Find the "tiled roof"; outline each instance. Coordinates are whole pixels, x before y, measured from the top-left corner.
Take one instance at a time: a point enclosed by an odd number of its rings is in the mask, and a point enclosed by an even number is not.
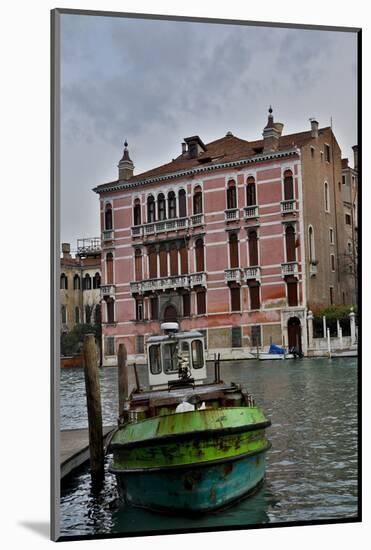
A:
[[[139,174],[135,175],[128,180],[122,181],[123,186],[129,186],[135,182],[156,177],[192,169],[202,166],[211,166],[236,161],[255,156],[262,153],[264,144],[263,140],[259,140],[250,142],[228,134],[226,136],[206,144],[207,150],[196,158],[189,158],[188,153],[179,156],[172,161],[155,168]],[[283,151],[295,147],[302,147],[312,139],[311,135],[311,131],[307,131],[288,135],[284,135],[279,138],[279,146],[278,151]],[[93,190],[99,192],[103,192],[106,188],[109,189],[115,184],[119,184],[119,179],[99,186]],[[319,130],[320,134],[330,127],[326,127]]]

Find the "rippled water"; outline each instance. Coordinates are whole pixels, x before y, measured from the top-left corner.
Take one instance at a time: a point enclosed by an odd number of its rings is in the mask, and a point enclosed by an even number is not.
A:
[[[61,531],[63,535],[76,535],[106,533],[129,533],[177,529],[192,529],[259,524],[273,522],[312,521],[356,517],[357,510],[357,359],[320,359],[295,361],[254,361],[221,363],[221,375],[225,382],[236,381],[245,385],[273,422],[267,433],[273,445],[267,456],[266,479],[263,487],[257,494],[218,514],[197,518],[171,517],[128,507],[118,501],[114,476],[107,473],[104,488],[98,496],[92,495],[87,467],[83,469],[63,484],[61,502]],[[61,389],[61,414],[62,428],[87,427],[83,371],[79,369],[62,370]],[[110,368],[101,371],[101,384],[104,424],[115,424],[117,406],[116,369]],[[144,370],[140,374],[143,385],[147,382]],[[213,369],[209,373],[213,378]]]

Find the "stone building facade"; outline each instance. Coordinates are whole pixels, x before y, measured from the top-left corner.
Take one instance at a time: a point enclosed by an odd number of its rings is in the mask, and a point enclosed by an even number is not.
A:
[[[341,257],[340,269],[342,270],[343,276],[348,279],[348,287],[350,294],[345,300],[355,304],[357,299],[358,263],[358,163],[358,146],[353,146],[354,158],[353,169],[349,164],[349,160],[346,158],[342,159],[342,193],[344,208],[345,238],[345,248]]]
[[[230,132],[220,139],[205,145],[199,136],[185,137],[180,155],[169,163],[136,176],[126,143],[120,164],[118,180],[101,185],[94,189],[99,195],[102,233],[102,305],[104,364],[115,364],[118,343],[124,342],[131,360],[144,361],[144,343],[148,335],[159,332],[161,321],[177,319],[182,330],[196,328],[205,332],[209,357],[218,352],[222,358],[247,357],[250,352],[273,343],[307,350],[306,316],[308,308],[340,303],[349,295],[348,282],[339,269],[339,253],[345,247],[344,206],[341,187],[342,177],[341,151],[330,127],[320,129],[317,121],[312,120],[308,131],[283,136],[283,124],[275,122],[270,108],[262,140],[250,142],[236,137]]]
[[[100,239],[96,238],[92,239],[78,239],[76,254],[72,255],[69,243],[62,243],[62,255],[60,261],[60,279],[61,327],[62,331],[70,331],[76,324],[100,322],[101,314],[100,300],[101,274],[101,254]]]

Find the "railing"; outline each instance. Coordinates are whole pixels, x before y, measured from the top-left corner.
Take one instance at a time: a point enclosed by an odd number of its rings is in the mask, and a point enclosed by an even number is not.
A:
[[[261,272],[260,270],[260,266],[255,266],[251,267],[246,267],[244,270],[244,272],[245,280],[258,279],[260,279]]]
[[[252,206],[244,207],[244,219],[247,220],[245,219],[257,218],[258,216],[258,207],[259,206],[256,205]]]
[[[105,241],[112,241],[113,239],[113,230],[103,230],[102,233],[102,240]]]
[[[190,223],[192,227],[199,226],[204,224],[204,214],[202,213],[198,214],[196,214],[191,216],[190,219]]]
[[[131,227],[131,231],[132,237],[140,237],[144,235],[156,234],[161,233],[167,231],[171,231],[186,228],[189,226],[189,218],[175,218],[177,219],[164,220],[136,226]]]
[[[293,275],[298,275],[298,263],[296,262],[287,262],[281,264],[281,272],[282,276]]]
[[[230,282],[234,282],[241,283],[243,276],[242,270],[239,268],[230,268],[232,269],[227,269],[224,271],[225,277],[225,281],[226,283]]]
[[[239,210],[238,208],[234,208],[232,209],[228,209],[224,211],[225,215],[225,221],[229,221],[238,220],[239,218]]]
[[[137,293],[141,294],[147,292],[152,292],[158,290],[164,290],[182,288],[189,288],[191,284],[191,279],[194,275],[175,275],[173,276],[165,277],[135,282],[130,282],[130,288],[132,293]],[[203,275],[201,274],[194,274],[197,275]]]
[[[295,212],[296,208],[296,203],[295,199],[290,199],[292,200],[287,200],[281,201],[281,213],[284,214],[291,213]]]
[[[115,296],[115,286],[113,285],[102,285],[100,288],[100,292],[101,298],[104,298],[106,296]]]
[[[190,277],[190,284],[191,288],[192,288],[197,285],[206,286],[206,273],[204,272],[197,272],[199,273],[192,274],[188,277]]]

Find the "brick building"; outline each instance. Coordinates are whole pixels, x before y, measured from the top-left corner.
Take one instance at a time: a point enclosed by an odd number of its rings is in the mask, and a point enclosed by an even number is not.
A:
[[[62,243],[62,256],[60,260],[60,290],[61,312],[61,327],[62,331],[70,331],[76,324],[100,322],[100,313],[101,259],[101,254],[100,239],[96,238],[91,239],[78,239],[76,254],[72,257],[70,243]]]
[[[118,343],[124,342],[131,360],[144,361],[144,342],[147,335],[159,332],[162,320],[179,320],[182,329],[196,328],[205,331],[208,353],[220,352],[222,357],[245,357],[257,346],[268,346],[271,342],[281,345],[296,345],[307,351],[306,311],[310,308],[341,303],[350,296],[349,281],[339,268],[339,258],[345,247],[344,212],[341,151],[330,127],[320,128],[317,121],[312,119],[309,131],[283,136],[283,124],[275,122],[270,108],[262,139],[250,142],[228,133],[222,138],[207,144],[198,136],[185,137],[180,155],[171,162],[136,176],[126,143],[120,164],[118,180],[101,185],[94,189],[99,195],[102,233],[102,298],[104,364],[115,364]]]
[[[347,289],[351,294],[344,299],[352,303],[356,303],[357,289],[358,265],[358,211],[357,207],[358,201],[358,147],[353,145],[354,159],[354,168],[351,167],[347,158],[342,159],[342,192],[344,208],[345,238],[345,249],[340,259],[340,268],[344,276],[348,279]]]

